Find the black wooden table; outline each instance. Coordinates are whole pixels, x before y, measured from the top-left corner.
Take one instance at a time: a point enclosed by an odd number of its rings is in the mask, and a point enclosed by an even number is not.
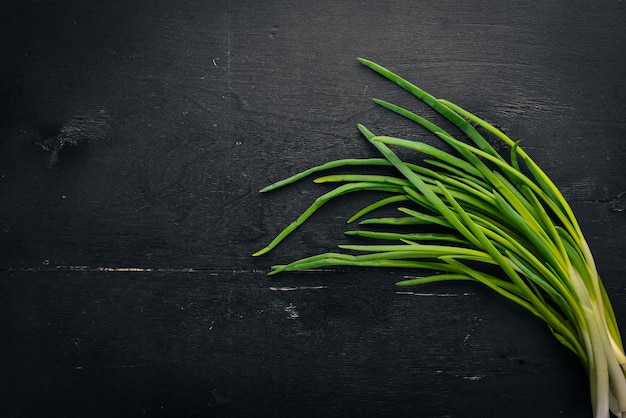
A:
[[[308,167],[337,158],[376,156],[355,126],[360,122],[382,131],[406,134],[416,129],[372,104],[373,96],[423,109],[404,92],[355,62],[359,55],[388,66],[436,95],[458,103],[508,130],[552,177],[572,205],[585,232],[620,321],[626,325],[626,213],[626,77],[626,2],[614,1],[326,1],[82,1],[26,0],[4,2],[0,9],[0,277],[0,417],[85,417],[140,416],[195,417],[359,417],[589,417],[588,380],[577,359],[555,340],[543,324],[523,310],[478,285],[451,283],[399,289],[393,283],[412,272],[349,268],[266,277],[269,266],[332,249],[344,239],[345,221],[372,196],[362,195],[327,205],[278,249],[260,258],[250,257],[326,189],[306,181],[265,196],[256,192],[263,186]]]

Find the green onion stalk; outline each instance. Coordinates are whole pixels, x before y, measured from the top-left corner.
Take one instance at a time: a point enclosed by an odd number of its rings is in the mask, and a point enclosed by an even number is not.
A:
[[[365,207],[349,219],[349,224],[358,221],[359,229],[347,231],[347,235],[362,237],[367,244],[338,246],[341,251],[320,254],[271,268],[270,274],[335,266],[407,268],[430,273],[398,282],[400,287],[450,280],[476,281],[521,306],[545,322],[555,338],[578,357],[588,373],[594,417],[605,418],[611,413],[620,418],[626,410],[626,358],[614,311],[597,271],[592,254],[571,208],[552,181],[521,147],[498,128],[450,101],[438,99],[387,69],[369,60],[359,59],[362,64],[395,83],[426,104],[458,128],[464,140],[460,140],[432,122],[406,109],[376,98],[375,103],[416,123],[441,139],[447,146],[447,151],[418,141],[376,134],[359,124],[360,133],[381,153],[379,158],[340,159],[314,167],[264,188],[260,192],[268,192],[311,175],[339,168],[349,172],[342,174],[327,174],[315,179],[315,183],[336,183],[337,187],[322,195],[254,257],[270,251],[328,201],[354,192],[369,191],[383,192],[385,197]],[[420,165],[404,161],[393,149],[403,148],[423,155]],[[398,215],[388,217],[369,217],[377,209],[394,205]],[[389,167],[390,175],[363,173],[363,168]],[[486,138],[505,145],[506,153],[497,151]]]

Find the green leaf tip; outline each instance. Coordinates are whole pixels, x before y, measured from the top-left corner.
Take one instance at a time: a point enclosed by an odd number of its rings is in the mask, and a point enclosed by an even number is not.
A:
[[[262,255],[268,252],[271,249],[268,247],[266,247],[252,254],[253,257],[257,257]]]

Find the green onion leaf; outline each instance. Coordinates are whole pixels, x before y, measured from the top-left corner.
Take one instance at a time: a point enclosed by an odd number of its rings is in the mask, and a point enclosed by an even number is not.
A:
[[[516,141],[491,124],[450,101],[439,99],[387,69],[371,61],[359,58],[361,63],[401,87],[458,128],[460,137],[445,131],[435,123],[406,109],[380,99],[374,99],[376,104],[416,123],[419,128],[431,132],[449,147],[448,151],[419,141],[376,134],[360,123],[358,129],[379,154],[380,158],[359,158],[331,161],[296,174],[260,190],[267,192],[324,171],[357,167],[361,170],[378,168],[379,173],[364,172],[321,175],[314,183],[342,183],[334,189],[321,195],[296,220],[289,224],[265,247],[253,255],[258,256],[270,251],[307,220],[324,204],[336,198],[356,192],[384,192],[387,196],[367,205],[347,220],[349,224],[359,220],[357,228],[369,225],[378,230],[357,229],[344,232],[353,239],[369,240],[369,244],[345,244],[337,246],[340,251],[323,253],[272,267],[270,273],[347,267],[407,269],[416,270],[415,277],[397,282],[397,286],[417,286],[442,281],[461,280],[479,283],[517,304],[544,321],[555,339],[573,352],[588,372],[594,418],[606,418],[610,411],[617,416],[626,416],[626,357],[616,318],[610,300],[599,276],[591,252],[570,206],[553,182]],[[363,218],[375,211],[395,204],[400,216]],[[415,161],[404,161],[392,148],[401,148],[404,153],[415,153]],[[508,157],[504,158],[490,142],[497,142],[510,149]],[[380,167],[387,167],[393,174],[380,174]]]

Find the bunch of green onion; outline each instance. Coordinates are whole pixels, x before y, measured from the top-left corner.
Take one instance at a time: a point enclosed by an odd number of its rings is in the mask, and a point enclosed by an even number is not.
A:
[[[588,372],[594,416],[598,418],[609,416],[609,411],[619,417],[626,411],[626,358],[613,309],[596,269],[592,255],[570,206],[553,183],[520,146],[499,129],[451,102],[436,98],[392,72],[369,60],[359,59],[361,63],[397,84],[433,109],[458,128],[467,140],[461,141],[435,124],[408,110],[375,98],[377,104],[413,121],[437,136],[449,147],[449,152],[421,142],[376,134],[359,124],[360,131],[381,154],[381,158],[343,159],[317,166],[266,187],[261,192],[269,191],[325,170],[360,166],[393,168],[395,175],[365,174],[360,173],[327,175],[316,179],[315,183],[341,183],[338,187],[321,196],[266,247],[253,255],[258,256],[271,250],[306,220],[322,205],[334,198],[357,191],[386,192],[388,196],[362,209],[347,222],[352,222],[379,208],[397,204],[398,216],[362,220],[359,225],[376,225],[379,230],[351,230],[345,234],[377,240],[374,245],[338,245],[347,252],[331,252],[301,259],[286,265],[273,266],[270,274],[332,266],[351,266],[409,268],[434,273],[425,276],[399,282],[400,287],[448,280],[465,280],[479,282],[523,307],[544,321],[556,339],[577,355]],[[390,147],[402,147],[425,155],[422,166],[403,161]],[[509,155],[503,156],[486,140],[485,136],[506,143]],[[406,232],[398,232],[397,225],[406,226]]]

